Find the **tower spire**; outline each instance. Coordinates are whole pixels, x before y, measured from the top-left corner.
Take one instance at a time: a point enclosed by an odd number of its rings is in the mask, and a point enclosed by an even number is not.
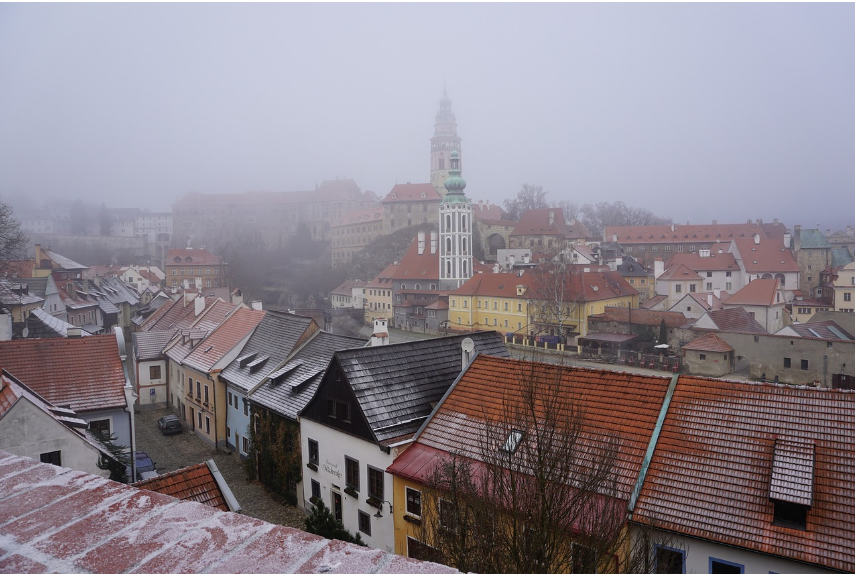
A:
[[[460,138],[457,134],[457,123],[452,107],[452,103],[447,94],[447,90],[444,81],[443,95],[439,102],[439,106],[435,118],[435,131],[431,141],[431,183],[441,197],[445,196],[446,190],[444,184],[449,175],[450,155],[452,151],[461,152]]]

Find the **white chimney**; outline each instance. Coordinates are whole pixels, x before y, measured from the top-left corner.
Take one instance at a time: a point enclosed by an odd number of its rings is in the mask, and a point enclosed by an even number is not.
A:
[[[664,263],[660,258],[656,258],[654,262],[654,279],[656,279],[664,273]]]
[[[418,254],[420,255],[424,254],[425,248],[425,233],[422,231],[418,232],[417,246]]]
[[[78,326],[71,326],[67,328],[67,338],[74,339],[82,337],[82,329]]]
[[[613,234],[612,237],[613,238],[612,240],[613,242],[617,242],[618,240],[618,236],[617,234]]]
[[[437,233],[436,231],[431,231],[430,240],[430,246],[431,254],[435,254],[437,251],[437,246],[438,242]]]
[[[713,293],[715,297],[720,299],[720,295],[721,291],[720,289],[715,289],[714,288]]]
[[[253,300],[251,303],[251,308],[254,310],[263,310],[263,302],[262,302],[258,300]]]
[[[615,260],[615,264],[618,269],[621,265],[622,266],[623,261],[622,257],[617,257]]]
[[[388,320],[385,318],[378,318],[374,320],[374,330],[370,342],[370,346],[377,346],[388,345],[389,341],[388,330]]]
[[[791,238],[791,236],[789,232],[788,232],[784,234],[783,239],[783,244],[785,248],[790,248]]]
[[[194,300],[194,316],[198,316],[204,311],[205,307],[205,301],[204,297],[200,296]]]
[[[12,318],[10,313],[4,308],[0,308],[0,341],[8,341],[12,339]]]
[[[671,232],[674,232],[675,230],[675,224],[672,223],[671,226]]]
[[[474,350],[475,346],[474,341],[468,337],[463,340],[461,344],[462,352],[462,370],[464,370],[468,367],[472,360],[474,356]]]
[[[711,309],[713,305],[713,295],[712,293],[708,293],[707,295],[707,299],[708,307]]]
[[[515,262],[515,256],[512,254],[508,256],[508,263],[511,268],[514,266]]]
[[[525,264],[529,264],[531,259],[531,255],[530,252],[525,252],[523,258],[524,258],[524,262]]]
[[[554,223],[555,216],[554,211],[550,210],[549,213],[549,224],[551,227]]]
[[[754,234],[753,238],[754,240],[754,244],[759,244],[760,242],[760,235],[758,234]]]

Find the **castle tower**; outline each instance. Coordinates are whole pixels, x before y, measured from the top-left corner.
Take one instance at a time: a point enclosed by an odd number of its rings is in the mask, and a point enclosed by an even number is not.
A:
[[[463,192],[466,185],[465,181],[461,176],[459,152],[453,149],[449,154],[449,176],[445,181],[444,187],[447,192],[439,207],[440,270],[440,290],[455,290],[472,276],[472,205]]]
[[[443,198],[447,192],[444,186],[446,180],[449,176],[451,151],[461,152],[461,140],[457,133],[457,125],[455,116],[452,110],[452,104],[445,91],[440,101],[438,111],[435,117],[435,132],[431,140],[431,184]]]

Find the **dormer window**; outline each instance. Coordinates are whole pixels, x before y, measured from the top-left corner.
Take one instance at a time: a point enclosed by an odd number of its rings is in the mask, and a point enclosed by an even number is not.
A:
[[[812,497],[814,473],[814,443],[780,438],[775,440],[769,496],[774,506],[773,525],[803,530],[806,528],[807,514],[812,505]]]

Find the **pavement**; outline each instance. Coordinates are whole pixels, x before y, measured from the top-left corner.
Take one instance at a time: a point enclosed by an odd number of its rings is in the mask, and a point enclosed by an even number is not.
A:
[[[136,424],[137,450],[146,452],[153,460],[158,473],[163,474],[213,459],[242,508],[240,513],[274,524],[304,529],[305,513],[300,509],[285,503],[278,503],[260,482],[247,480],[242,461],[239,456],[228,451],[214,450],[191,431],[184,430],[181,434],[166,436],[161,434],[156,422],[160,417],[173,413],[169,408],[142,411],[135,414]]]

